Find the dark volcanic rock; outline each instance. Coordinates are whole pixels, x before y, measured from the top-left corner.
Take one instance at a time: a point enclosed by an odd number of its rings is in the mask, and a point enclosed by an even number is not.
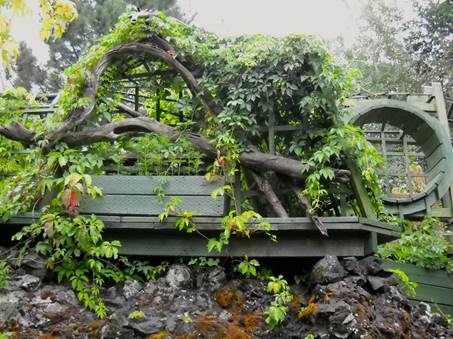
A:
[[[322,259],[315,264],[311,272],[310,277],[310,281],[312,285],[321,284],[326,284],[338,281],[345,277],[347,273],[338,260],[337,256],[327,255]]]
[[[187,266],[183,265],[177,264],[176,265],[172,265],[169,269],[166,276],[166,280],[168,284],[172,287],[180,288],[185,287],[190,287],[192,283],[191,272],[190,270]]]
[[[434,315],[428,304],[411,305],[395,284],[395,278],[383,271],[377,259],[371,257],[358,261],[354,258],[343,258],[344,269],[336,257],[326,256],[314,266],[310,275],[310,284],[299,284],[290,286],[295,300],[289,304],[286,320],[271,332],[265,327],[266,308],[275,298],[267,292],[267,281],[252,279],[228,279],[222,267],[191,269],[183,265],[172,265],[166,275],[154,281],[140,282],[133,280],[102,289],[101,294],[110,310],[106,319],[100,320],[91,312],[84,309],[69,286],[42,281],[39,275],[24,274],[23,270],[13,272],[8,287],[0,291],[0,332],[9,332],[16,338],[147,338],[153,335],[157,338],[195,338],[303,338],[312,333],[316,339],[347,338],[388,339],[401,338],[426,338],[445,339],[453,337],[444,318]],[[299,310],[309,306],[311,310],[303,320],[298,317]]]
[[[364,258],[359,261],[360,266],[364,274],[369,275],[380,275],[380,273],[382,273],[386,274],[386,273],[379,259],[373,256],[369,256]]]
[[[29,274],[25,274],[17,277],[13,283],[23,289],[27,291],[29,291],[36,288],[40,285],[41,281],[42,280],[38,277]]]
[[[341,263],[344,269],[351,274],[356,275],[362,275],[364,272],[357,258],[353,257],[345,257],[341,262]]]

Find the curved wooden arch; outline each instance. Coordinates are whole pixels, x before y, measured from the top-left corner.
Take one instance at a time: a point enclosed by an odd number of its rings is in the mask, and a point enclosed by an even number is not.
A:
[[[422,192],[407,198],[393,198],[386,196],[382,197],[385,205],[391,212],[406,215],[428,211],[433,204],[446,195],[453,182],[453,150],[450,139],[438,120],[426,113],[406,102],[388,99],[374,99],[359,102],[353,109],[348,121],[360,126],[369,123],[386,123],[399,128],[407,134],[411,136],[422,149],[426,157],[428,168],[427,172],[428,176],[426,189]]]

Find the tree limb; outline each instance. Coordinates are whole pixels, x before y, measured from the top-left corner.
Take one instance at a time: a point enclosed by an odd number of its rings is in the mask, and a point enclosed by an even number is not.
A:
[[[94,128],[89,128],[76,132],[68,132],[62,136],[61,141],[66,143],[71,146],[80,146],[102,141],[115,141],[122,137],[127,136],[139,135],[143,133],[155,133],[167,136],[174,141],[183,133],[174,128],[151,118],[141,116],[136,118],[130,118],[110,123]],[[256,171],[274,171],[279,174],[302,180],[308,175],[302,162],[281,156],[264,153],[257,151],[250,151],[239,154],[239,160],[241,165]],[[199,134],[191,132],[185,132],[184,135],[196,148],[210,158],[214,159],[217,155],[217,150],[213,144],[207,139]],[[348,180],[350,174],[349,170],[335,169],[336,179],[342,181]]]
[[[4,126],[0,125],[0,134],[9,139],[17,141],[21,143],[26,146],[28,146],[32,144],[36,135],[36,133],[28,129],[20,123],[16,122],[11,122],[8,126]]]
[[[287,212],[282,204],[280,200],[275,193],[271,185],[267,179],[259,175],[254,171],[250,169],[250,173],[258,188],[263,194],[276,216],[282,218],[288,218],[289,216]]]
[[[313,223],[324,236],[328,236],[328,232],[325,226],[321,220],[318,216],[312,213],[312,206],[309,198],[302,193],[301,190],[292,185],[290,185],[291,188],[294,193],[305,209],[306,215],[308,217],[312,220]]]
[[[135,56],[136,57],[150,57],[159,59],[165,62],[181,76],[194,97],[200,99],[208,110],[209,107],[203,99],[203,94],[198,85],[197,81],[190,71],[172,55],[164,50],[150,43],[136,42],[132,42],[112,49],[105,53],[103,57],[96,67],[94,71],[87,76],[83,93],[83,97],[91,98],[88,104],[85,108],[79,108],[73,111],[63,123],[58,128],[47,135],[48,148],[50,148],[61,140],[66,133],[83,124],[86,120],[90,118],[95,111],[96,105],[96,94],[100,84],[101,76],[110,65],[127,57]]]

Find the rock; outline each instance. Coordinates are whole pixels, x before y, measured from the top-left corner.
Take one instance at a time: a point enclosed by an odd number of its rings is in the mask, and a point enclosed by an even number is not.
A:
[[[369,256],[364,258],[359,261],[360,266],[364,273],[364,274],[371,275],[380,275],[380,273],[384,273],[385,271],[381,263],[378,258],[373,256]]]
[[[155,281],[147,281],[145,285],[143,291],[144,289],[144,293],[148,295],[152,295],[156,292],[157,288],[157,285]]]
[[[343,311],[350,314],[351,309],[350,305],[345,302],[346,301],[336,299],[332,299],[334,300],[331,300],[327,303],[319,303],[317,306],[317,314],[325,316],[329,316],[341,310],[345,310]]]
[[[207,278],[206,284],[210,290],[216,290],[223,286],[224,285],[226,280],[226,276],[225,271],[223,267],[218,266],[214,268],[208,273]]]
[[[178,323],[178,319],[177,315],[173,314],[171,315],[169,315],[166,321],[166,323],[165,328],[170,332],[174,332],[174,331],[176,328]]]
[[[390,286],[388,293],[389,297],[393,302],[400,303],[406,303],[407,305],[407,299],[400,291],[396,286]]]
[[[25,291],[17,290],[8,293],[4,293],[0,292],[0,325],[3,324],[16,314],[18,310],[27,300]]]
[[[123,327],[115,321],[113,321],[102,327],[99,336],[100,339],[125,339],[134,338],[135,336],[133,329]]]
[[[378,291],[383,289],[386,287],[388,287],[388,279],[386,278],[379,277],[370,275],[370,276],[367,277],[367,279],[370,284],[373,291]]]
[[[226,310],[222,310],[222,312],[218,315],[218,319],[221,320],[227,321],[231,318],[232,314]]]
[[[354,258],[344,258],[341,265],[336,257],[327,256],[317,263],[305,281],[317,283],[313,286],[304,282],[290,286],[296,301],[288,306],[291,308],[282,324],[272,331],[268,331],[263,321],[258,325],[253,325],[255,315],[262,315],[275,296],[266,292],[267,281],[240,278],[228,280],[223,267],[190,269],[183,265],[173,265],[166,276],[144,284],[131,280],[106,288],[101,288],[101,295],[109,309],[107,320],[98,320],[94,313],[85,309],[77,299],[69,284],[59,285],[43,280],[23,269],[13,269],[9,286],[0,291],[0,331],[17,332],[17,336],[23,338],[57,337],[62,338],[144,338],[154,334],[162,336],[166,330],[174,337],[188,337],[201,331],[208,331],[200,336],[226,338],[225,331],[242,330],[249,325],[253,327],[253,338],[304,338],[311,333],[316,334],[316,338],[411,338],[416,339],[433,338],[446,339],[452,337],[444,318],[432,314],[428,304],[411,305],[395,284],[395,277],[382,270],[374,257],[360,262]],[[313,295],[317,310],[309,321],[301,321],[297,316],[298,302],[304,307]],[[218,301],[218,292],[224,289],[231,292],[225,294],[225,299],[231,298],[223,308]],[[141,310],[145,316],[140,319],[128,319],[133,310]],[[194,280],[198,280],[197,288],[192,288]],[[186,312],[193,321],[183,317]],[[308,264],[303,270],[310,273]]]
[[[355,326],[357,323],[354,316],[351,312],[350,306],[343,304],[343,305],[336,307],[335,313],[329,317],[329,327],[330,331],[334,336],[334,338],[339,338],[344,339],[348,338],[353,331]]]
[[[313,285],[320,284],[324,285],[330,283],[336,282],[340,280],[345,277],[347,273],[338,260],[337,256],[327,255],[315,264],[311,272],[309,281]]]
[[[128,280],[124,282],[123,290],[122,293],[126,300],[127,300],[134,297],[138,295],[142,289],[142,287],[140,283],[138,281],[134,280]]]
[[[164,327],[165,327],[163,322],[160,318],[156,317],[147,317],[144,321],[140,322],[131,321],[129,324],[129,328],[130,327],[139,333],[143,335],[149,335],[160,331],[164,329]]]
[[[58,291],[56,294],[56,300],[67,305],[75,306],[76,307],[80,306],[80,303],[76,297],[76,296],[73,290],[67,290],[69,289],[62,291]]]
[[[23,258],[19,257],[18,253],[12,253],[9,257],[10,264],[14,267],[21,267],[25,272],[38,277],[42,279],[46,278],[50,272],[46,268],[45,261],[46,263],[46,258],[38,254],[34,250],[30,250]]]
[[[363,287],[365,287],[367,282],[366,278],[363,276],[348,276],[344,278],[344,280],[347,284]]]
[[[173,288],[186,288],[190,287],[192,283],[191,272],[187,266],[179,264],[175,264],[170,267],[165,278],[166,282]]]
[[[341,262],[342,265],[345,270],[351,274],[356,275],[361,275],[364,273],[361,266],[360,265],[358,260],[354,257],[345,257]]]
[[[26,274],[15,277],[14,282],[14,284],[27,291],[29,291],[36,288],[40,285],[41,279],[38,277],[29,274]]]

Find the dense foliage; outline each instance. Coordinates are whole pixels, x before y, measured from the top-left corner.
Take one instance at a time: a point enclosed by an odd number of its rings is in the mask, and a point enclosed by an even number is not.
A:
[[[405,231],[400,239],[380,246],[378,250],[378,255],[383,258],[394,260],[403,263],[414,264],[420,267],[437,270],[442,269],[453,273],[453,260],[448,257],[452,245],[445,237],[445,226],[439,221],[431,217],[426,216],[421,222],[412,223],[407,221],[405,227]]]
[[[202,172],[204,158],[185,137],[190,130],[208,138],[217,148],[218,156],[207,170],[207,179],[213,180],[220,175],[232,176],[238,173],[238,160],[241,153],[255,148],[268,153],[272,147],[263,128],[272,118],[276,124],[298,127],[296,131],[278,135],[275,142],[275,152],[288,158],[300,160],[307,175],[302,194],[311,199],[312,207],[304,213],[335,214],[340,204],[340,184],[345,192],[349,210],[360,214],[354,194],[346,188],[350,185],[336,182],[334,168],[346,168],[345,160],[353,160],[360,169],[363,180],[376,210],[381,211],[378,180],[375,171],[380,162],[377,152],[365,139],[360,129],[342,122],[347,112],[342,109],[342,101],[349,93],[352,74],[347,74],[335,64],[329,54],[317,39],[296,35],[283,38],[252,36],[221,38],[158,13],[131,21],[136,13],[127,13],[120,18],[113,31],[104,37],[75,64],[66,70],[67,84],[60,94],[56,113],[48,117],[34,115],[23,118],[25,126],[36,133],[30,145],[25,146],[0,136],[0,155],[4,161],[0,167],[0,213],[4,221],[23,211],[39,208],[44,212],[40,220],[14,237],[29,246],[35,244],[38,251],[48,256],[47,264],[57,272],[59,279],[69,280],[87,307],[104,317],[106,309],[99,297],[99,288],[108,280],[121,280],[127,277],[109,261],[117,257],[119,242],[102,241],[103,222],[93,217],[78,216],[77,206],[84,195],[97,196],[103,193],[91,184],[91,175],[105,172],[153,174],[192,174]],[[174,57],[186,58],[199,83],[201,95],[193,97],[183,80],[165,63],[156,59],[127,58],[109,66],[102,76],[95,100],[95,115],[78,130],[125,119],[124,113],[118,111],[117,106],[128,94],[124,79],[148,71],[150,76],[140,81],[140,94],[147,95],[142,107],[148,117],[157,117],[157,98],[162,100],[160,122],[177,126],[180,136],[175,140],[152,134],[121,138],[113,143],[99,142],[77,148],[58,143],[49,148],[47,137],[76,111],[92,104],[92,99],[84,94],[88,75],[111,49],[136,40],[145,41],[154,36],[163,37],[173,48]],[[250,219],[260,219],[259,206],[247,199],[228,214],[221,222],[224,230],[218,238],[208,239],[208,249],[220,251],[234,233],[249,237],[252,233],[247,224]],[[3,93],[0,103],[0,126],[22,120],[22,108],[36,103],[22,88]],[[197,232],[191,220],[193,211],[179,211],[177,199],[162,205],[161,221],[172,213],[178,216],[177,229],[188,232]],[[277,325],[290,298],[277,292],[275,307],[269,311],[271,326]],[[133,169],[124,167],[124,160],[130,152],[136,154],[138,161]],[[252,274],[254,266],[252,261],[241,266],[240,271]],[[51,201],[38,201],[50,190],[56,193]],[[232,186],[225,186],[222,191],[214,194],[231,194]],[[241,175],[242,185],[248,187],[247,177]],[[270,224],[262,223],[261,227],[268,233]],[[205,97],[212,98],[208,105]]]

